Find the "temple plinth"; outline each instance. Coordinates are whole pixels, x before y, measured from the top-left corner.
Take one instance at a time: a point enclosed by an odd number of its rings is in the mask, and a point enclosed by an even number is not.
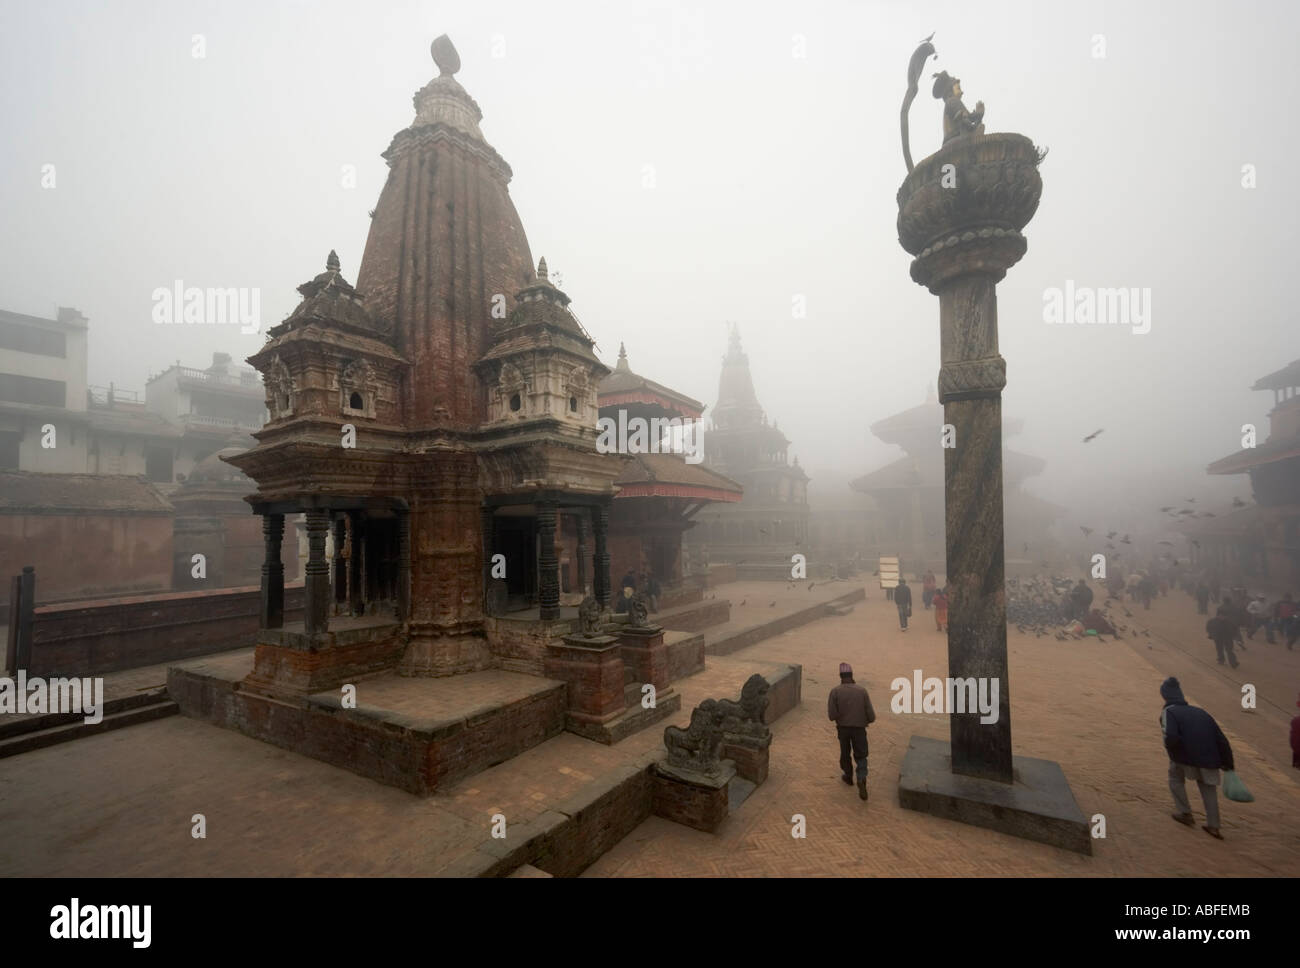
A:
[[[1042,188],[1039,151],[1028,138],[1017,134],[982,134],[982,129],[946,140],[944,146],[912,169],[898,192],[900,245],[914,257],[910,277],[940,298],[941,361],[938,384],[945,422],[955,428],[955,445],[945,449],[946,570],[950,586],[948,676],[998,681],[997,721],[984,723],[979,712],[950,713],[950,744],[913,736],[900,778],[900,805],[1090,854],[1089,830],[1058,764],[1013,756],[1006,630],[1001,392],[1006,383],[1006,366],[998,344],[996,285],[1028,249],[1021,231],[1037,211]]]

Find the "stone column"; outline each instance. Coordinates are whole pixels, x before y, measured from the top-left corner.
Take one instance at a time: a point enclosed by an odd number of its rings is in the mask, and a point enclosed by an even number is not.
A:
[[[264,514],[263,519],[264,559],[261,570],[261,586],[259,627],[265,629],[282,628],[284,611],[284,569],[281,557],[281,551],[284,528],[284,516],[280,514]]]
[[[609,608],[611,591],[610,560],[607,544],[609,509],[608,503],[603,503],[594,509],[593,529],[595,540],[594,573],[594,595],[603,612]]]
[[[580,508],[576,515],[577,541],[576,551],[577,559],[577,577],[580,593],[584,599],[590,593],[589,584],[588,545],[589,525],[588,511]]]
[[[557,619],[560,614],[559,601],[560,595],[558,569],[558,559],[555,538],[558,509],[555,501],[539,501],[536,506],[536,523],[540,540],[538,560],[538,577],[540,618],[545,621]]]
[[[401,621],[407,621],[410,616],[411,587],[411,535],[409,510],[401,509],[397,513],[398,531],[398,550],[399,556],[396,593],[398,613],[397,617]]]
[[[311,509],[305,513],[308,544],[308,559],[304,569],[304,631],[310,636],[328,631],[329,597],[329,567],[325,557],[326,532],[329,526],[329,512],[324,509]]]
[[[949,677],[999,680],[997,723],[981,724],[978,711],[950,715],[952,773],[1013,783],[1009,683],[1007,674],[1003,510],[1001,392],[1006,383],[1005,362],[998,352],[996,284],[1024,254],[1028,245],[1020,232],[1036,212],[1041,192],[1038,151],[1028,139],[1016,134],[959,136],[916,166],[899,191],[898,238],[914,258],[910,276],[939,297],[941,349],[939,395],[947,423],[955,427],[955,446],[945,449],[946,571],[950,587]]]

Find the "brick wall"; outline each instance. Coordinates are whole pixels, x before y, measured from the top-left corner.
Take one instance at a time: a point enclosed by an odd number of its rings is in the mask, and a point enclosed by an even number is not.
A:
[[[260,588],[247,587],[203,592],[183,592],[41,606],[35,608],[31,675],[98,675],[138,666],[167,662],[253,644],[259,624]],[[285,621],[301,620],[303,592],[301,585],[288,585],[285,590]]]
[[[20,573],[25,565],[35,566],[37,602],[49,602],[105,595],[143,594],[166,591],[172,587],[172,518],[171,514],[0,514],[0,575],[6,579],[0,589],[0,604],[8,604],[8,577]]]
[[[504,670],[539,676],[544,676],[544,662],[547,642],[556,640],[572,631],[573,622],[569,620],[550,622],[533,622],[486,617],[484,623],[490,649],[494,658],[494,665]]]

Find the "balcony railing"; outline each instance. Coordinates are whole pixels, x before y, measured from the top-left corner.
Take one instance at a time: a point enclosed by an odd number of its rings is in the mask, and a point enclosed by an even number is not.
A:
[[[138,392],[114,387],[90,386],[87,389],[87,402],[90,407],[97,408],[111,409],[114,403],[125,403],[139,406],[143,403]]]
[[[260,375],[255,371],[242,371],[236,375],[213,373],[188,367],[178,366],[176,368],[180,376],[187,379],[214,385],[238,387],[250,389],[260,389],[262,385]]]
[[[264,422],[254,422],[239,418],[234,418],[211,416],[191,413],[182,415],[180,419],[183,423],[203,426],[226,427],[253,430],[259,430],[264,426]]]

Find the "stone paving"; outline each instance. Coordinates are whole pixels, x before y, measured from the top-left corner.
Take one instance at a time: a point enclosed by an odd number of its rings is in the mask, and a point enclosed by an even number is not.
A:
[[[534,819],[609,772],[662,747],[663,724],[652,726],[610,747],[566,733],[424,799],[230,731],[179,716],[0,760],[0,875],[137,876],[431,875],[490,837],[492,815],[502,813],[510,825]],[[751,673],[775,671],[767,659],[710,656],[705,671],[674,683],[684,707],[671,721],[684,726],[693,707],[707,697],[736,696]],[[196,661],[246,667],[252,650],[241,650]],[[201,812],[207,820],[206,840],[191,837],[192,817]],[[164,666],[135,676],[153,683]]]
[[[890,681],[920,668],[926,676],[946,676],[946,636],[936,631],[931,613],[916,607],[909,632],[899,631],[894,607],[868,586],[869,599],[846,617],[823,620],[733,654],[732,658],[789,659],[804,664],[803,705],[774,724],[770,776],[713,836],[654,818],[648,820],[587,870],[584,876],[1150,876],[1300,876],[1300,835],[1293,820],[1300,805],[1300,771],[1280,767],[1245,738],[1243,723],[1259,723],[1211,702],[1221,698],[1192,680],[1187,686],[1188,701],[1214,709],[1233,745],[1239,772],[1258,799],[1250,805],[1221,801],[1223,843],[1174,822],[1158,722],[1160,681],[1191,660],[1173,651],[1175,645],[1194,650],[1203,637],[1188,645],[1175,628],[1177,602],[1170,605],[1167,655],[1136,643],[1065,643],[1010,632],[1009,649],[1013,744],[1017,754],[1058,760],[1085,815],[1104,814],[1107,832],[1089,857],[900,809],[896,789],[902,758],[911,734],[947,739],[946,717],[890,713]],[[872,696],[879,720],[869,730],[871,799],[864,804],[839,778],[835,732],[825,713],[825,698],[841,661],[849,661]],[[805,817],[807,837],[792,838],[792,817]],[[1196,790],[1190,790],[1194,811],[1204,820]]]
[[[684,696],[680,724],[705,696],[735,695],[746,676],[772,662],[804,665],[803,705],[775,723],[770,776],[713,836],[650,818],[589,869],[586,876],[1143,875],[1300,875],[1300,838],[1292,820],[1300,803],[1299,774],[1257,745],[1275,736],[1271,720],[1232,712],[1214,666],[1203,682],[1183,673],[1202,645],[1191,602],[1172,598],[1152,605],[1152,642],[1068,644],[1011,633],[1012,736],[1017,753],[1060,761],[1085,815],[1105,814],[1107,830],[1091,858],[899,809],[895,790],[903,752],[912,733],[946,739],[945,717],[891,714],[889,682],[898,675],[946,675],[946,643],[929,614],[917,608],[910,632],[899,632],[893,606],[868,582],[867,599],[846,616],[826,618],[726,656],[709,656],[706,671],[674,685]],[[611,748],[566,733],[425,800],[246,737],[180,716],[0,760],[0,875],[358,876],[431,874],[486,839],[495,812],[513,823],[534,818],[616,767],[645,756],[661,744],[662,728],[648,729]],[[1240,773],[1258,798],[1254,804],[1223,803],[1225,842],[1173,823],[1158,723],[1158,684],[1170,672],[1184,678],[1190,701],[1212,708],[1233,741]],[[839,780],[834,726],[825,719],[825,697],[841,660],[851,661],[870,690],[880,718],[870,730],[872,798],[867,804]],[[1259,635],[1243,658],[1243,674],[1271,648],[1278,683],[1259,688],[1272,701],[1283,701],[1289,659],[1283,646],[1265,647]],[[758,585],[760,610],[786,588]],[[791,838],[791,816],[806,817],[807,839]],[[190,836],[195,813],[206,815],[207,839]],[[788,594],[770,610],[774,618],[795,608]],[[750,593],[726,590],[734,606]]]

